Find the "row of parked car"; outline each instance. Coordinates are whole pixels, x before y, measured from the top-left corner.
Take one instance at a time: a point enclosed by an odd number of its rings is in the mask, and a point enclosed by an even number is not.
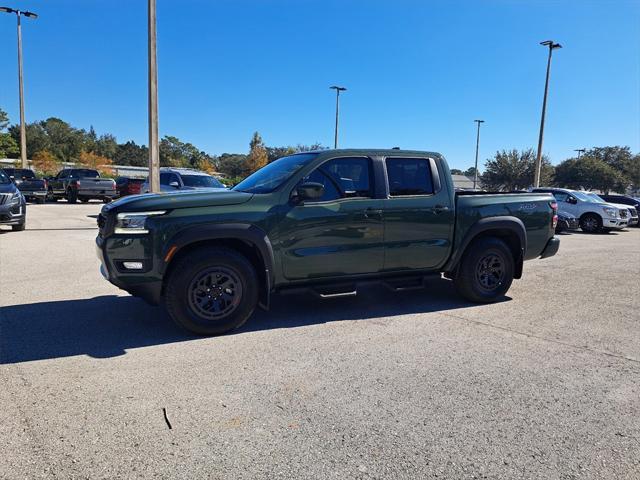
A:
[[[26,200],[41,203],[66,199],[69,203],[86,202],[92,199],[98,199],[106,203],[118,197],[149,192],[148,180],[141,178],[119,177],[115,180],[108,178],[101,178],[98,171],[92,169],[78,168],[63,169],[55,176],[39,179],[31,169],[7,168],[0,171],[3,175],[0,179],[0,223],[9,224],[18,230],[23,229],[26,216]],[[639,226],[640,198],[623,195],[607,195],[561,188],[543,187],[531,191],[551,193],[556,199],[559,206],[557,232],[581,229],[588,233],[603,232],[634,226]],[[223,190],[227,188],[216,178],[206,173],[192,169],[176,168],[160,168],[160,187],[163,192],[198,189]]]
[[[589,233],[605,232],[613,230],[620,230],[628,227],[639,226],[640,198],[616,194],[597,194],[593,192],[581,191],[559,188],[536,188],[531,191],[551,193],[556,199],[559,211],[556,232],[580,229]]]

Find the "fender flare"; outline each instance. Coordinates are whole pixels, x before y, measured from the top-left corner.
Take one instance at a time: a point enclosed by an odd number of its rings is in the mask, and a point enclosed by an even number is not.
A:
[[[181,230],[171,237],[169,241],[165,242],[160,257],[165,260],[171,249],[175,248],[171,255],[171,259],[184,248],[196,243],[217,240],[241,240],[256,248],[261,258],[265,268],[264,277],[266,281],[260,288],[263,292],[261,303],[268,309],[270,292],[274,283],[274,267],[275,263],[272,245],[266,233],[256,225],[241,223],[219,223],[221,224],[198,225]],[[164,263],[161,274],[164,274],[170,261]],[[261,272],[257,272],[260,277]]]
[[[526,229],[523,222],[519,218],[512,216],[500,216],[498,217],[487,217],[479,220],[470,227],[462,239],[459,246],[454,252],[450,259],[444,267],[444,272],[455,272],[464,253],[473,240],[483,233],[491,231],[496,231],[507,232],[515,234],[519,240],[519,253],[515,259],[515,265],[514,278],[521,278],[524,258],[527,246],[527,240]]]

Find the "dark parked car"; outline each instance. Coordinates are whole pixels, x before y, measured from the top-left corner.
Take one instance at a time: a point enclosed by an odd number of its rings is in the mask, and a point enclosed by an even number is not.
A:
[[[87,202],[91,199],[99,199],[107,203],[117,196],[116,186],[114,180],[107,178],[100,178],[98,171],[90,169],[78,168],[62,169],[54,178],[49,180],[49,198],[54,201],[60,198],[66,198],[69,203],[74,203],[78,200],[83,202]]]
[[[44,179],[39,179],[33,171],[29,169],[13,168],[4,168],[3,171],[10,177],[27,200],[34,201],[41,204],[45,202],[47,195],[47,181]]]
[[[26,219],[26,200],[15,184],[4,171],[0,170],[0,224],[5,225],[10,225],[14,231],[20,231],[25,229]]]
[[[559,212],[557,225],[555,230],[557,234],[558,233],[567,231],[578,230],[580,227],[578,218],[569,213],[565,212]]]
[[[118,177],[116,180],[116,188],[120,197],[136,194],[140,194],[142,186],[145,182],[144,178]]]
[[[271,292],[307,287],[323,298],[354,296],[361,281],[382,281],[395,290],[421,287],[426,277],[449,277],[464,297],[475,302],[493,302],[503,298],[514,278],[521,278],[524,260],[550,257],[558,251],[560,240],[554,236],[558,205],[550,193],[499,193],[455,192],[445,158],[436,153],[395,150],[329,150],[291,155],[274,161],[239,183],[233,190],[179,190],[169,193],[125,197],[103,207],[98,219],[97,251],[103,275],[113,284],[152,303],[163,302],[172,318],[180,325],[198,334],[219,334],[244,324],[259,303],[267,309]]]
[[[640,215],[640,199],[625,195],[613,194],[603,194],[598,196],[607,202],[612,203],[628,205],[635,208],[638,214]],[[640,223],[636,223],[636,226],[640,227]]]

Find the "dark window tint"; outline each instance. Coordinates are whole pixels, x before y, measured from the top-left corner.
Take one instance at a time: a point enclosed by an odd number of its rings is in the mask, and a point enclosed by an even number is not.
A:
[[[327,161],[319,167],[310,175],[304,181],[322,183],[325,187],[325,192],[323,196],[319,201],[327,201],[342,198],[372,197],[371,166],[371,162],[368,158],[358,157],[345,157]]]
[[[570,196],[569,194],[564,192],[560,192],[554,191],[552,194],[558,203],[559,202],[566,202]]]
[[[386,163],[390,194],[392,196],[424,195],[433,194],[433,184],[428,159],[410,158],[387,158]]]
[[[182,180],[185,186],[193,187],[212,188],[225,188],[218,180],[211,176],[201,175],[182,175]]]
[[[99,173],[95,170],[87,169],[75,169],[70,172],[70,176],[74,177],[75,178],[95,178],[99,177]]]
[[[167,172],[163,173],[160,173],[160,184],[163,185],[169,185],[171,182],[175,182],[179,183],[179,181],[177,175],[173,173]]]

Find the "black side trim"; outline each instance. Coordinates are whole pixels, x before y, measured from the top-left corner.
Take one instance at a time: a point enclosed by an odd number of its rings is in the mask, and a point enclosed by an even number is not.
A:
[[[184,229],[176,234],[164,245],[161,259],[165,259],[168,252],[173,246],[177,247],[176,254],[183,248],[191,244],[203,241],[222,239],[242,240],[256,247],[259,252],[265,267],[265,285],[260,286],[265,289],[261,302],[263,306],[268,307],[269,301],[269,294],[274,283],[274,257],[272,244],[264,231],[254,225],[239,223],[225,223],[221,224],[200,225]],[[167,266],[163,261],[160,274],[164,274]]]
[[[471,242],[480,234],[489,231],[506,231],[516,234],[519,239],[519,258],[516,258],[515,273],[514,278],[521,278],[522,272],[522,266],[527,246],[527,242],[526,229],[523,223],[519,218],[511,216],[501,216],[499,217],[489,217],[481,219],[471,226],[465,235],[459,247],[455,249],[452,256],[443,269],[446,272],[454,272],[457,268],[460,260],[464,252]]]

